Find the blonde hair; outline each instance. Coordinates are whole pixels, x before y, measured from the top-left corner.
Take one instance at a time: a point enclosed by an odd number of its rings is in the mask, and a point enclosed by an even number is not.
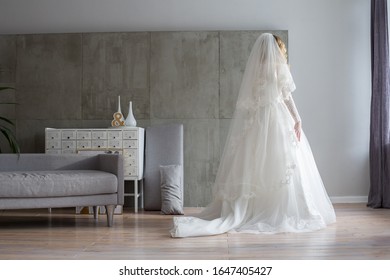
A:
[[[282,39],[278,36],[273,34],[273,36],[275,40],[278,45],[280,50],[281,50],[283,49],[283,45],[285,48],[285,44]],[[285,54],[286,60],[287,58],[287,50]]]
[[[283,40],[278,36],[277,35],[273,35],[273,36],[275,39],[280,49],[281,47],[282,49],[282,47],[284,44]]]

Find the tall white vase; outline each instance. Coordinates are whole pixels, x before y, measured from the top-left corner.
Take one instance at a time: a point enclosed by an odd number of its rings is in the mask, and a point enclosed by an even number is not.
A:
[[[125,121],[125,125],[131,127],[136,127],[136,121],[133,114],[132,107],[132,103],[130,100],[129,105],[129,111],[127,117]]]
[[[121,120],[122,121],[124,121],[123,113],[122,113],[121,108],[120,96],[118,96],[118,112],[122,114],[122,115]]]
[[[118,96],[118,111],[113,114],[114,119],[113,119],[111,123],[112,127],[116,127],[123,126],[125,125],[125,121],[123,115],[121,111],[120,96]]]

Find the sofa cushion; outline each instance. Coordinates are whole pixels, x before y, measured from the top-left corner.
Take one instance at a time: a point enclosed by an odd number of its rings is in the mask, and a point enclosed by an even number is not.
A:
[[[117,178],[114,174],[106,172],[93,170],[56,170],[52,171],[36,171],[0,172],[0,198],[47,197],[76,196],[100,194],[108,194],[117,192]]]

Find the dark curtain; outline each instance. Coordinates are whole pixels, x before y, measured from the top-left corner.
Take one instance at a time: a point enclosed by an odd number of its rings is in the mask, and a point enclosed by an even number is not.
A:
[[[387,6],[387,0],[371,0],[371,53],[372,87],[371,109],[370,132],[370,191],[367,206],[374,208],[390,208],[390,153],[389,112],[389,52],[388,29]]]

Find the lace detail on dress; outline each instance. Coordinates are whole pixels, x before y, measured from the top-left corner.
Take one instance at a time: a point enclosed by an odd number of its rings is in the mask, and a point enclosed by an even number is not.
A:
[[[264,90],[266,87],[265,81],[259,78],[257,78],[254,85],[253,84],[252,95],[252,105],[254,110],[260,106],[265,106],[265,100],[261,93],[265,91]]]
[[[254,111],[258,110],[261,107],[271,106],[281,102],[284,100],[283,95],[279,94],[278,93],[277,87],[273,87],[273,85],[271,84],[263,84],[259,83],[255,84],[252,89],[251,105],[245,107],[248,109]]]
[[[278,84],[279,90],[282,94],[284,99],[288,99],[291,95],[291,91],[292,93],[296,88],[293,78],[292,78],[290,70],[288,64],[284,64],[279,67],[278,72]]]
[[[176,237],[180,236],[179,229],[179,224],[190,224],[194,219],[194,217],[188,216],[183,216],[179,217],[173,217],[173,226],[171,230],[169,231],[172,237]]]
[[[282,186],[286,185],[290,185],[292,181],[292,179],[296,165],[295,163],[290,163],[292,164],[287,165],[286,170],[286,174],[284,179],[280,181]]]
[[[257,195],[253,192],[243,193],[235,192],[237,193],[226,193],[221,190],[219,191],[214,193],[214,199],[218,200],[229,201],[234,201],[240,198],[249,199],[250,199],[256,196]],[[260,186],[254,185],[246,185],[251,187],[254,189],[258,188]],[[238,189],[241,186],[237,186]]]

